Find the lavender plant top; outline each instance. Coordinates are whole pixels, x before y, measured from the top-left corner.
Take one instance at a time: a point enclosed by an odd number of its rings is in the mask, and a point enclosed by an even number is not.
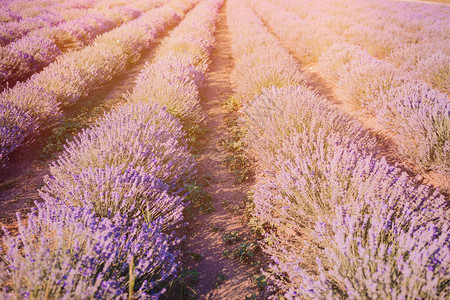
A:
[[[16,237],[10,236],[6,230],[3,239],[5,253],[0,266],[0,283],[2,287],[1,296],[8,298],[13,296],[24,299],[34,298],[95,299],[126,299],[131,296],[142,299],[158,298],[165,291],[162,283],[176,274],[178,268],[177,253],[172,251],[178,240],[162,232],[158,219],[148,223],[137,217],[131,221],[119,214],[106,218],[97,218],[92,208],[67,206],[62,203],[53,202],[44,204],[36,204],[37,208],[28,216],[27,225],[23,225],[19,214],[19,233]]]

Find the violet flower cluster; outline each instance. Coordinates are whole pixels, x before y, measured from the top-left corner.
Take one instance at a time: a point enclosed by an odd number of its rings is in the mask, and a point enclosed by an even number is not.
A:
[[[450,7],[443,5],[431,5],[418,3],[402,2],[393,3],[385,0],[369,1],[353,1],[331,0],[318,2],[307,0],[294,2],[281,0],[276,2],[282,7],[300,15],[305,22],[310,24],[309,28],[316,27],[329,32],[330,36],[338,35],[340,39],[352,44],[360,46],[373,56],[387,61],[403,72],[407,72],[416,79],[421,80],[444,92],[449,93],[449,83],[450,47],[448,42]]]
[[[61,107],[68,106],[77,102],[80,98],[109,81],[120,72],[124,71],[130,64],[138,59],[142,50],[150,48],[157,34],[169,25],[174,23],[193,5],[186,2],[180,2],[180,4],[172,3],[150,11],[140,17],[96,38],[93,44],[79,51],[71,52],[63,56],[39,73],[34,75],[27,81],[5,91],[0,94],[0,103],[6,103],[28,113],[27,114],[34,119],[30,126],[24,127],[19,118],[9,118],[10,112],[2,110],[0,112],[0,126],[5,129],[0,132],[16,132],[17,136],[12,139],[13,143],[10,147],[0,149],[0,164],[4,164],[9,154],[15,149],[34,139],[42,129],[56,124],[62,117]],[[7,136],[0,136],[0,144],[6,143]],[[14,129],[22,128],[18,131]]]
[[[87,14],[75,19],[50,28],[46,27],[39,30],[36,30],[24,37],[4,47],[0,48],[0,64],[2,71],[0,75],[0,87],[13,86],[18,80],[22,81],[51,63],[60,55],[71,50],[78,50],[84,47],[94,40],[99,35],[134,19],[138,17],[144,12],[159,6],[164,1],[141,1],[148,5],[144,7],[137,2],[126,6],[116,7],[105,11]],[[142,10],[137,10],[133,7],[142,7]]]
[[[165,233],[159,219],[147,222],[138,217],[131,220],[119,214],[99,218],[90,207],[69,206],[56,202],[36,203],[36,209],[28,215],[27,225],[23,225],[19,215],[19,233],[15,238],[7,233],[2,239],[5,247],[0,266],[0,282],[2,287],[1,296],[5,299],[19,298],[24,299],[49,298],[74,299],[128,299],[132,298],[147,299],[156,299],[164,293],[167,280],[174,276],[179,268],[178,253],[172,249],[179,243],[178,239]]]
[[[85,130],[75,137],[74,141],[68,142],[65,146],[64,151],[50,167],[51,176],[45,179],[46,185],[40,192],[43,197],[51,196],[72,205],[86,205],[91,203],[98,214],[104,216],[111,212],[119,212],[131,218],[142,213],[147,204],[157,200],[161,201],[158,207],[177,210],[181,200],[175,197],[171,198],[172,205],[164,205],[165,199],[160,199],[160,195],[155,195],[154,191],[161,187],[174,193],[178,192],[186,181],[194,174],[195,162],[188,150],[185,141],[185,136],[180,123],[162,107],[154,103],[130,103],[120,107],[98,120],[97,124]]]
[[[189,13],[179,26],[172,31],[169,37],[164,40],[156,53],[154,62],[147,64],[138,77],[136,86],[128,97],[131,101],[141,101],[150,98],[164,106],[185,124],[191,124],[200,123],[204,117],[199,102],[199,88],[202,84],[209,64],[209,54],[214,45],[214,29],[219,9],[223,1],[218,0],[212,1],[202,1],[193,11]],[[144,84],[149,81],[159,83],[155,85]]]
[[[283,291],[287,299],[346,299],[377,298],[404,299],[409,298],[436,299],[448,297],[448,272],[450,265],[450,241],[447,199],[436,191],[415,182],[405,173],[376,155],[375,138],[364,130],[362,124],[336,109],[301,82],[295,85],[279,86],[275,84],[265,88],[246,101],[242,111],[246,134],[245,140],[248,153],[256,159],[261,174],[253,191],[254,216],[267,227],[264,249],[274,260],[267,276]],[[252,10],[243,3],[236,0],[228,2],[228,24],[232,37],[236,69],[255,68],[248,73],[255,72],[260,68],[272,75],[282,77],[292,73],[288,68],[298,68],[297,64],[285,65],[286,59],[277,59],[284,68],[274,68],[264,55],[271,49],[278,54],[279,43],[267,43],[271,35]],[[257,75],[246,80],[233,77],[235,85],[255,85],[251,80],[261,80]],[[235,50],[246,47],[247,42],[254,50],[249,54]],[[260,67],[247,61],[259,61]]]
[[[27,225],[20,225],[19,234],[16,238],[6,234],[3,240],[6,249],[0,276],[4,297],[37,298],[43,297],[58,298],[118,298],[158,299],[164,293],[169,283],[176,277],[180,267],[179,254],[175,248],[180,241],[173,232],[183,219],[182,213],[185,206],[183,185],[195,174],[195,162],[186,145],[186,138],[181,122],[164,107],[159,105],[163,101],[152,95],[135,99],[130,95],[127,103],[106,114],[65,146],[65,150],[51,166],[51,176],[45,179],[46,185],[39,191],[45,202],[37,205],[37,209],[29,215]],[[203,79],[207,68],[208,56],[214,42],[214,28],[222,0],[207,0],[197,5],[163,43],[161,49],[177,48],[179,40],[189,49],[194,47],[201,41],[201,51],[181,53],[184,69],[176,65],[170,71],[183,70],[173,78],[183,82],[182,75],[197,74]],[[136,86],[144,89],[144,85],[158,86],[158,82],[147,80],[140,74]],[[178,38],[178,34],[189,31],[191,40]],[[181,4],[179,8],[184,10],[191,4]],[[191,68],[198,72],[183,73]],[[156,61],[162,61],[163,57],[157,56]],[[192,30],[193,26],[200,30]]]
[[[353,103],[356,108],[365,110],[377,117],[381,125],[392,130],[396,148],[404,157],[413,162],[419,171],[435,170],[445,175],[450,175],[450,155],[448,151],[450,136],[450,102],[448,97],[424,83],[417,80],[410,73],[406,74],[387,62],[375,58],[362,48],[348,43],[339,35],[323,28],[319,18],[314,22],[283,10],[266,1],[251,1],[253,7],[264,19],[272,30],[300,57],[304,56],[313,57],[318,61],[317,67],[320,73],[325,75],[327,80],[334,83],[341,94]],[[445,59],[438,62],[435,59],[431,65],[450,67],[450,62]],[[448,83],[450,77],[441,74],[436,76],[442,81]],[[306,46],[309,51],[303,51]],[[307,58],[304,63],[310,62]],[[388,98],[395,101],[387,101]],[[408,146],[403,146],[406,142]]]

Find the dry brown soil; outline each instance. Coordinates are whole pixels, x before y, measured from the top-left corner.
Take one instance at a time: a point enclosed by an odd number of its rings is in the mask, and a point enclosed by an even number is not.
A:
[[[225,244],[222,234],[236,232],[244,238],[251,240],[252,236],[243,221],[242,210],[245,205],[246,195],[250,187],[250,183],[242,184],[235,184],[235,174],[223,164],[228,153],[220,144],[221,140],[227,136],[225,121],[230,112],[222,106],[225,101],[232,93],[229,77],[233,67],[233,62],[231,54],[231,43],[226,22],[225,5],[221,11],[216,34],[216,46],[211,56],[212,61],[208,74],[208,78],[204,86],[200,91],[202,100],[201,104],[206,115],[206,125],[209,130],[205,137],[206,144],[204,150],[198,160],[199,164],[199,175],[210,178],[210,184],[204,189],[211,194],[215,211],[211,213],[188,218],[190,225],[189,230],[191,234],[186,241],[186,252],[200,254],[202,259],[196,260],[186,255],[186,265],[200,273],[198,283],[194,288],[199,299],[243,299],[254,294],[258,299],[262,297],[253,278],[258,273],[258,269],[236,259],[228,258],[223,254],[224,250],[234,250],[242,241],[232,245]],[[233,213],[229,208],[236,208]],[[225,280],[220,282],[221,275]]]

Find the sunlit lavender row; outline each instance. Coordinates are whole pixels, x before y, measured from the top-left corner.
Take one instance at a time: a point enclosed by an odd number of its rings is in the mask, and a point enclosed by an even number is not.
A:
[[[183,210],[186,205],[184,185],[195,174],[196,164],[186,144],[186,138],[182,115],[170,107],[183,106],[194,108],[198,105],[198,90],[207,69],[209,53],[214,43],[214,28],[222,0],[206,0],[195,6],[163,42],[153,63],[148,65],[139,75],[132,93],[127,96],[128,102],[103,116],[95,124],[78,135],[73,142],[68,143],[63,153],[51,166],[51,173],[40,193],[44,200],[28,218],[28,225],[20,225],[20,234],[16,237],[7,235],[3,241],[7,248],[4,269],[0,274],[0,282],[6,283],[2,296],[24,298],[38,298],[157,299],[166,292],[169,285],[177,276],[180,266],[178,244],[181,240],[172,233],[181,223]],[[170,82],[158,82],[156,64],[164,68]],[[189,89],[194,99],[179,97]],[[201,122],[201,115],[198,116],[190,122]],[[195,3],[184,4],[185,9]],[[142,91],[152,91],[147,94]]]
[[[232,37],[236,68],[233,79],[237,86],[235,96],[242,101],[243,123],[247,132],[245,140],[249,155],[255,158],[262,173],[253,192],[254,215],[266,230],[265,249],[274,262],[268,274],[288,298],[336,299],[349,298],[429,299],[444,298],[448,293],[447,277],[450,263],[448,210],[445,198],[438,193],[415,182],[399,169],[377,156],[375,149],[376,138],[366,132],[361,124],[341,112],[305,85],[303,76],[298,73],[299,66],[248,6],[237,0],[228,2],[228,24]],[[253,87],[253,97],[241,90],[242,86]],[[256,75],[245,77],[244,73]]]
[[[0,46],[4,46],[22,37],[35,30],[46,27],[51,27],[60,24],[84,14],[89,11],[94,9],[94,5],[96,1],[68,1],[57,3],[50,1],[12,1],[7,4],[0,5]]]
[[[90,43],[99,35],[134,19],[138,17],[143,13],[160,5],[167,1],[151,1],[140,0],[125,6],[117,7],[95,13],[86,14],[78,18],[50,28],[46,27],[35,31],[24,37],[0,49],[0,64],[1,68],[0,79],[0,86],[6,87],[7,84],[11,87],[18,81],[22,81],[56,60],[58,56],[66,52],[80,49],[86,46]]]
[[[171,24],[175,23],[189,7],[185,4],[181,5],[176,2],[172,2],[144,14],[140,17],[96,38],[92,44],[78,51],[68,53],[50,65],[41,72],[34,75],[26,82],[17,84],[14,88],[5,90],[0,96],[0,124],[1,128],[0,145],[0,161],[2,165],[7,159],[9,154],[16,149],[33,140],[44,129],[55,125],[63,118],[62,108],[72,105],[93,90],[108,82],[114,77],[139,59],[141,52],[151,47],[158,33]]]
[[[391,64],[373,57],[365,50],[360,47],[348,43],[342,37],[323,28],[318,20],[311,22],[281,9],[265,1],[253,1],[253,7],[264,19],[270,27],[302,60],[306,65],[314,57],[317,62],[317,68],[321,75],[334,85],[343,97],[351,102],[354,107],[364,110],[377,117],[378,122],[392,134],[397,149],[404,157],[413,162],[416,168],[421,171],[434,170],[448,176],[450,172],[450,101],[446,94],[417,79],[409,73],[405,73],[397,69]],[[436,75],[443,83],[448,84],[450,79],[448,71],[450,61],[446,62],[432,62],[433,67],[443,68]],[[427,66],[427,71],[432,70]]]
[[[352,1],[330,0],[317,2],[311,1],[271,1],[299,16],[308,24],[304,34],[314,28],[324,34],[321,38],[329,42],[344,41],[361,47],[374,57],[385,60],[398,68],[401,72],[409,74],[448,94],[449,90],[450,47],[447,41],[450,31],[450,7],[443,5],[431,5],[414,3],[376,0],[372,1]],[[322,54],[316,49],[311,58],[317,57]],[[317,37],[311,36],[313,45],[317,43]]]

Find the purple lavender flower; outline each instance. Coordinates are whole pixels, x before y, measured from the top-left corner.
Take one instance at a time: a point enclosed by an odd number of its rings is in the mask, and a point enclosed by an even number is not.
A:
[[[22,297],[26,297],[87,298],[105,299],[110,298],[127,299],[129,295],[129,285],[133,284],[132,291],[135,297],[142,298],[159,297],[164,291],[164,285],[174,277],[179,267],[177,260],[178,253],[172,249],[179,241],[175,238],[162,232],[159,219],[148,223],[137,217],[131,221],[119,214],[115,215],[112,219],[96,217],[93,210],[88,207],[74,207],[55,202],[43,204],[36,204],[37,208],[29,215],[27,225],[23,225],[19,215],[19,235],[13,238],[6,230],[3,239],[5,254],[0,269],[3,290],[2,294],[7,297],[11,292]]]

